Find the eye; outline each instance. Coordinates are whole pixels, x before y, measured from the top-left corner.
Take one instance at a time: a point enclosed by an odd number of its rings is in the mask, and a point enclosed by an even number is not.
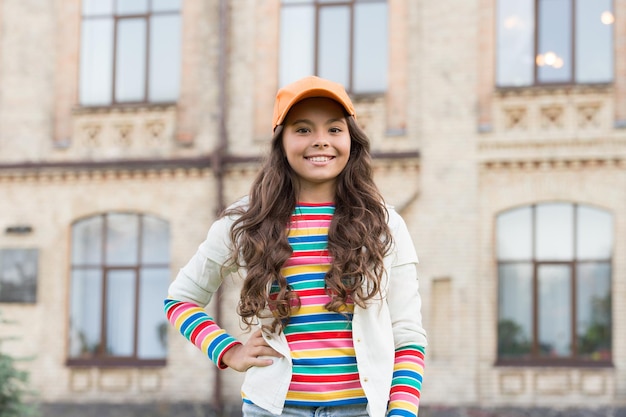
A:
[[[303,134],[310,132],[310,128],[306,127],[297,127],[295,130],[296,133]]]
[[[342,129],[338,127],[331,127],[329,130],[330,133],[341,133],[342,131]]]

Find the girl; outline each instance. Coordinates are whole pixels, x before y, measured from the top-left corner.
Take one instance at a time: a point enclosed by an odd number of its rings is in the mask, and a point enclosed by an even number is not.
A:
[[[374,182],[370,163],[369,140],[356,123],[356,115],[350,99],[341,85],[316,77],[306,77],[277,91],[273,120],[274,136],[269,157],[252,185],[249,196],[228,209],[211,227],[206,240],[172,283],[164,306],[168,321],[223,369],[228,367],[246,374],[242,389],[244,416],[279,416],[417,416],[422,380],[426,336],[421,321],[415,250],[404,221],[391,207],[386,206]],[[222,330],[204,310],[226,274],[242,271],[244,278],[237,312],[248,327],[258,327],[243,344]]]

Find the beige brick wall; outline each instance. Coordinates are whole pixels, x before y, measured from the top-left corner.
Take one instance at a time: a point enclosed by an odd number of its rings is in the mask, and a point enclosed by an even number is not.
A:
[[[2,5],[1,22],[3,35],[0,41],[0,52],[2,93],[0,97],[0,161],[34,161],[42,159],[50,150],[52,144],[48,139],[51,134],[50,120],[54,111],[54,101],[51,92],[54,88],[54,72],[56,56],[55,37],[50,35],[55,31],[55,8],[53,2],[5,1]]]

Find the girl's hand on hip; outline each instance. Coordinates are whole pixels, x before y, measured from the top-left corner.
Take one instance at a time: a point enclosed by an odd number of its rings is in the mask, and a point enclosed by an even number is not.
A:
[[[266,356],[279,357],[283,356],[268,345],[262,335],[262,330],[260,329],[252,333],[250,337],[245,344],[234,346],[225,353],[222,358],[222,362],[236,371],[243,372],[254,366],[264,367],[273,364],[273,360]]]

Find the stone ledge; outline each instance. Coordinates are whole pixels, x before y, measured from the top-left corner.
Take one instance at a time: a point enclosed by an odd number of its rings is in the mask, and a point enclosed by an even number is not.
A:
[[[241,417],[240,405],[232,405],[225,409],[223,413],[219,413],[208,403],[119,404],[91,403],[87,404],[64,404],[42,404],[40,408],[42,416],[49,417],[197,417]],[[626,407],[578,408],[561,408],[537,407],[532,408],[510,407],[496,407],[492,408],[464,407],[423,406],[420,410],[419,417],[608,417],[626,417]]]
[[[39,406],[41,416],[48,417],[169,417],[173,416],[182,417],[217,417],[218,415],[213,407],[207,403],[194,403],[130,404],[80,403],[82,404],[58,403],[53,404],[47,403]],[[239,410],[232,410],[228,416],[236,416],[235,411],[240,412]]]
[[[562,408],[538,407],[531,408],[511,407],[483,408],[463,407],[420,407],[419,417],[626,417],[626,408],[603,407],[601,408]]]

